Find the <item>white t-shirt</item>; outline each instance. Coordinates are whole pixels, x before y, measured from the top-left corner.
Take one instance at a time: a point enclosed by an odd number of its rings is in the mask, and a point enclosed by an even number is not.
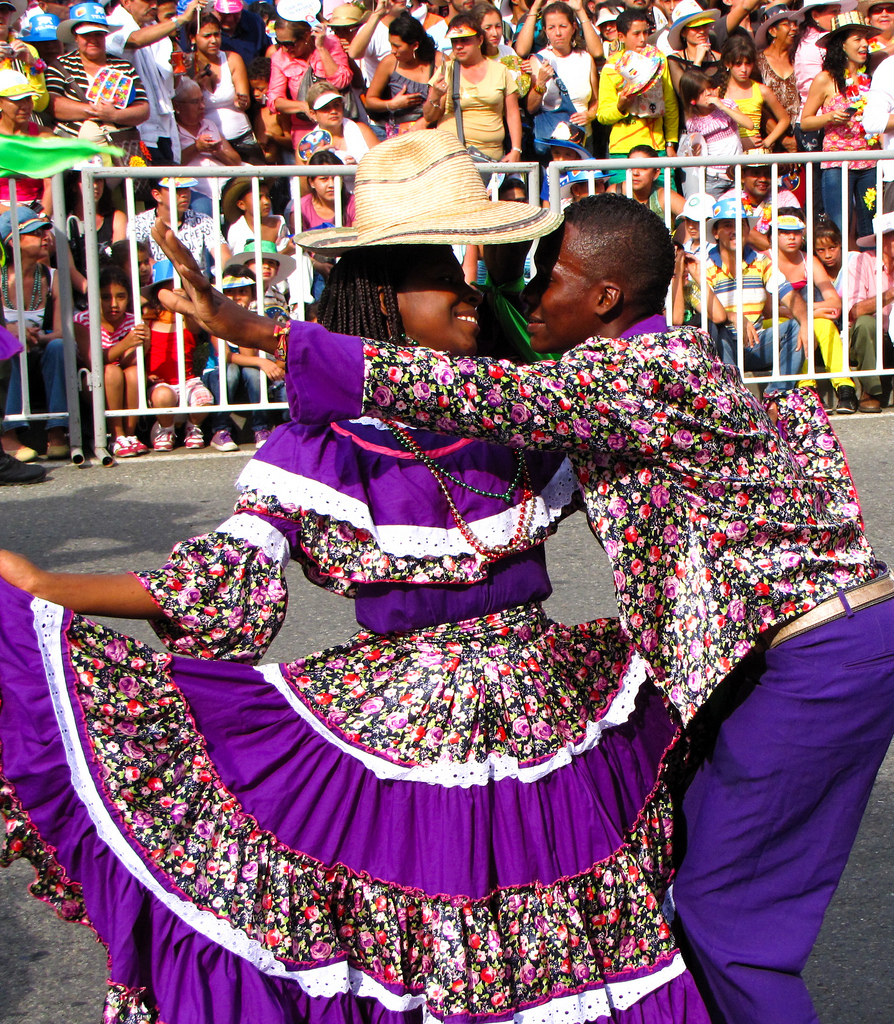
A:
[[[365,54],[361,61],[361,69],[368,86],[373,78],[382,60],[391,53],[391,49],[389,37],[388,28],[383,22],[379,22],[374,30]]]
[[[119,5],[108,14],[108,21],[113,30],[106,36],[106,46],[108,54],[130,61],[134,66],[143,84],[150,106],[150,117],[138,127],[142,141],[149,147],[157,146],[159,138],[170,138],[175,162],[179,162],[180,150],[172,102],[175,85],[170,61],[173,48],[170,38],[164,38],[141,48],[126,48],[127,39],[141,27],[124,7]]]

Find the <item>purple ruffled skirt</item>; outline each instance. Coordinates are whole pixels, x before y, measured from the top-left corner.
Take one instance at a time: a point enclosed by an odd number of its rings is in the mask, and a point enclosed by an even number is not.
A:
[[[532,607],[410,635],[359,635],[347,644],[290,664],[262,668],[160,655],[137,642],[0,583],[1,809],[7,821],[3,863],[27,856],[37,869],[32,891],[66,919],[91,925],[109,950],[110,989],[103,1019],[109,1024],[307,1024],[452,1022],[707,1024],[708,1018],[677,951],[662,906],[671,877],[671,810],[663,774],[679,733],[659,694],[632,663],[611,622],[563,628]]]

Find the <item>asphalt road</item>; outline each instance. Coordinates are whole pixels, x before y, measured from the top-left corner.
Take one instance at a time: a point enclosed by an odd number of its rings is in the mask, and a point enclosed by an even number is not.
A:
[[[21,552],[44,567],[77,572],[117,571],[158,566],[177,540],[210,529],[227,516],[234,496],[232,485],[246,456],[199,453],[179,456],[148,456],[111,469],[59,466],[45,485],[4,489],[0,546]],[[894,752],[883,766],[856,846],[806,975],[824,1024],[888,1024],[894,1020],[894,971],[890,950],[894,941],[894,863],[890,854],[891,819],[894,814]],[[47,907],[28,896],[26,888],[34,873],[21,862],[0,873],[0,1024],[99,1024],[105,985],[105,954],[88,929],[59,922]],[[836,420],[861,495],[869,536],[881,557],[894,561],[894,506],[889,495],[894,477],[894,414]],[[614,602],[608,565],[580,517],[574,517],[548,546],[550,567],[555,592],[548,605],[551,616],[571,622],[614,613]],[[355,629],[350,603],[312,588],[297,569],[290,576],[291,597],[288,621],[271,650],[270,660],[284,660],[347,638]],[[127,623],[129,632],[158,646],[151,632],[140,624]]]

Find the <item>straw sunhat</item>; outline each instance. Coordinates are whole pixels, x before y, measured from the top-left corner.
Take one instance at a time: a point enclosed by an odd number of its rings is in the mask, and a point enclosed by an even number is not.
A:
[[[673,51],[678,51],[683,49],[682,31],[688,27],[708,26],[717,21],[720,15],[718,10],[704,10],[696,0],[684,0],[674,8],[672,13],[673,21],[668,30],[668,43]]]
[[[480,172],[456,137],[444,131],[412,132],[390,139],[368,151],[360,160],[355,179],[355,213],[354,226],[306,231],[294,237],[296,242],[317,252],[334,252],[368,245],[407,244],[470,244],[526,241],[545,235],[560,225],[562,216],[527,204],[489,200]]]
[[[757,50],[763,50],[770,44],[771,40],[768,33],[770,28],[785,20],[800,24],[803,20],[803,12],[790,10],[785,3],[780,3],[772,6],[766,10],[763,20],[754,35],[754,42]]]
[[[832,40],[845,38],[850,34],[856,32],[861,33],[868,39],[877,34],[879,30],[867,24],[861,13],[854,11],[840,13],[832,18],[830,31],[815,41],[822,48],[827,48]]]

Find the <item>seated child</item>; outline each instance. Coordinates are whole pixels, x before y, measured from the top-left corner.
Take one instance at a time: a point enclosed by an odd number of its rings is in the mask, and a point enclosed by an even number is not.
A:
[[[265,288],[264,294],[265,304],[273,304],[287,308],[286,293],[285,289],[279,287],[295,272],[297,265],[294,258],[279,253],[274,242],[261,240],[261,273]],[[244,250],[231,257],[225,266],[224,273],[229,274],[233,268],[238,267],[246,269],[251,272],[252,277],[257,277],[255,239],[247,239]],[[255,303],[249,307],[255,310]]]
[[[136,409],[141,405],[137,364],[137,352],[145,346],[149,338],[149,330],[146,324],[136,325],[132,309],[130,277],[120,266],[110,265],[102,270],[99,278],[101,322],[106,408],[111,410]],[[111,454],[117,458],[135,457],[149,450],[136,436],[137,415],[124,417],[118,414],[107,416],[108,427],[112,437]],[[89,311],[83,310],[74,315],[74,331],[80,362],[91,367],[89,328]]]
[[[260,375],[266,376],[267,398],[268,402],[285,402],[285,364],[260,354],[256,349],[240,348],[219,338],[212,338],[212,350],[202,379],[214,397],[214,404],[220,404],[220,359],[225,363],[226,403],[231,402],[238,395],[240,388],[244,388],[248,402],[259,407],[251,410],[250,421],[256,448],[260,448],[267,440],[274,424],[272,411],[259,406],[263,399]],[[254,275],[244,267],[231,266],[222,282],[222,290],[227,297],[248,309],[256,304],[256,289]],[[212,432],[211,445],[219,451],[236,451],[239,447],[232,438],[233,424],[229,412],[211,413],[210,424]]]
[[[201,329],[198,324],[188,318],[183,319],[183,353],[184,379],[181,387],[178,363],[176,315],[162,308],[158,298],[160,288],[173,288],[173,268],[169,261],[160,260],[153,267],[153,284],[143,291],[144,301],[143,318],[150,326],[149,366],[147,379],[149,385],[148,402],[154,408],[177,407],[182,395],[184,405],[192,408],[210,405],[213,401],[211,393],[194,371],[193,363],[198,335]],[[156,451],[171,451],[174,446],[174,414],[166,413],[159,415],[151,431],[152,448]],[[186,448],[197,449],[206,447],[200,424],[207,414],[188,413],[184,444]]]
[[[247,242],[256,237],[253,206],[252,183],[250,178],[241,177],[232,179],[224,188],[221,200],[221,208],[227,228],[227,244],[233,252],[238,252],[247,247]],[[295,246],[290,236],[284,216],[270,214],[272,208],[269,185],[261,180],[259,184],[259,205],[261,217],[260,237],[275,244],[277,251],[289,255],[295,252]]]

